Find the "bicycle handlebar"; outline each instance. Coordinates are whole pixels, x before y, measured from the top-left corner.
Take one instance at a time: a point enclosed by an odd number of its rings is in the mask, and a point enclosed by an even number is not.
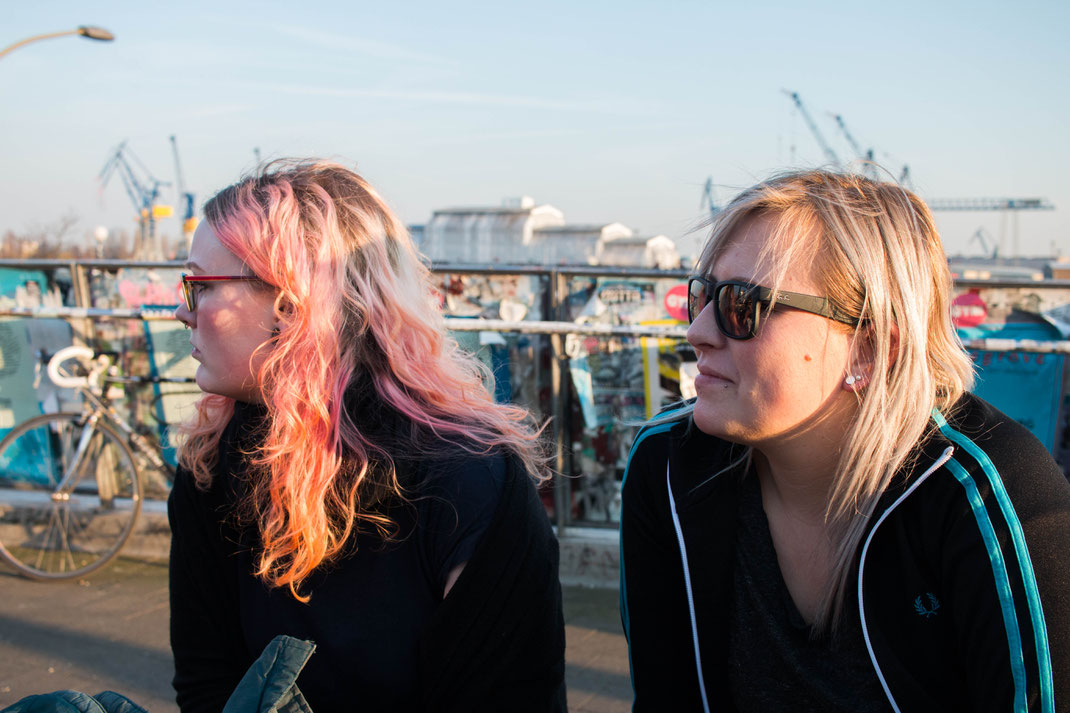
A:
[[[82,388],[89,387],[95,390],[99,387],[101,382],[123,384],[196,383],[195,377],[140,376],[122,376],[105,373],[106,361],[102,364],[99,357],[115,356],[110,352],[97,352],[87,347],[75,345],[63,348],[55,353],[48,362],[47,372],[53,383],[64,388]],[[62,369],[60,365],[72,359],[90,363],[88,376],[73,376]]]
[[[93,350],[83,346],[75,345],[58,350],[49,361],[47,369],[49,377],[57,386],[65,388],[75,388],[84,387],[89,384],[89,378],[72,376],[60,369],[60,364],[71,359],[90,360],[95,356]]]

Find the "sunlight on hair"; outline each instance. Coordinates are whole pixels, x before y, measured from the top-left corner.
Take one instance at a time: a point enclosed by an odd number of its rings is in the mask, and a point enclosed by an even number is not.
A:
[[[269,417],[260,453],[249,461],[254,472],[248,511],[259,525],[263,546],[257,572],[271,585],[288,587],[297,599],[306,599],[299,588],[312,572],[350,547],[354,529],[369,527],[385,537],[395,533],[396,524],[376,506],[391,498],[405,499],[404,485],[398,482],[390,448],[352,419],[352,402],[384,406],[413,423],[404,452],[432,452],[447,442],[480,454],[498,446],[515,453],[538,483],[547,477],[538,431],[523,408],[495,403],[484,385],[485,367],[446,335],[443,318],[432,299],[429,269],[422,263],[405,227],[364,178],[336,163],[286,160],[273,163],[217,193],[205,206],[205,216],[222,243],[277,292],[274,311],[282,327],[277,337],[260,347],[264,360],[258,378]],[[180,459],[204,489],[209,485],[222,430],[233,412],[233,401],[208,394],[200,401],[194,421],[186,426]]]

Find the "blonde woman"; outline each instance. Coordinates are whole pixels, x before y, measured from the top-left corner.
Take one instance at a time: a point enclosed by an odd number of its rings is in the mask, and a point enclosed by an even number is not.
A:
[[[483,385],[481,366],[447,338],[430,289],[429,276],[400,221],[362,177],[335,163],[279,162],[220,191],[205,207],[205,219],[194,236],[177,316],[188,328],[203,396],[180,451],[180,468],[169,504],[172,528],[171,631],[178,705],[184,713],[221,710],[252,660],[279,634],[314,641],[316,648],[296,683],[313,711],[551,711],[564,709],[564,641],[557,568],[557,545],[534,487],[545,478],[537,436],[522,408],[496,404]]]
[[[690,283],[688,340],[698,355],[697,399],[655,419],[636,438],[625,475],[622,518],[622,614],[630,648],[636,711],[686,710],[749,711],[1045,711],[1070,710],[1070,486],[1048,453],[1026,429],[971,394],[972,368],[950,321],[951,284],[944,253],[928,207],[903,188],[852,175],[810,170],[777,177],[743,192],[717,219]]]

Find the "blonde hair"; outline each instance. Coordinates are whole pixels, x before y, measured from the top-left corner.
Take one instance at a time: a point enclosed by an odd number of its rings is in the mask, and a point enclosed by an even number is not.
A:
[[[220,191],[205,206],[206,219],[222,243],[277,293],[274,309],[280,328],[276,336],[258,349],[264,353],[257,379],[268,415],[257,451],[247,455],[254,474],[244,510],[252,511],[262,541],[257,574],[272,586],[287,586],[295,598],[306,600],[298,588],[316,568],[349,551],[354,530],[363,524],[388,537],[396,527],[381,506],[391,496],[405,497],[394,466],[395,458],[459,447],[478,454],[498,447],[515,454],[537,482],[545,479],[545,459],[528,412],[516,406],[495,403],[485,386],[486,368],[447,336],[440,311],[433,300],[429,273],[402,223],[364,179],[346,167],[331,162],[280,160]],[[209,393],[198,404],[196,416],[186,427],[179,458],[203,489],[211,483],[224,427],[234,412],[234,400]],[[395,435],[353,419],[383,410],[398,416],[404,424]],[[364,408],[352,409],[354,399]]]
[[[697,273],[706,275],[746,222],[760,217],[771,223],[770,237],[759,258],[771,276],[776,291],[788,270],[810,265],[821,290],[839,310],[860,320],[853,334],[852,354],[866,349],[873,361],[870,383],[858,394],[859,410],[845,436],[825,512],[832,553],[832,571],[813,630],[835,629],[842,609],[849,575],[871,514],[898,470],[906,464],[927,426],[934,408],[946,413],[973,383],[972,363],[951,322],[951,276],[930,209],[915,194],[897,185],[820,169],[781,174],[741,192],[717,218],[697,265]]]

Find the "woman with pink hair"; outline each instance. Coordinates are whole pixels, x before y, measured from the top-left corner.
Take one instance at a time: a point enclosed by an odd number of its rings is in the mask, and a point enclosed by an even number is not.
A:
[[[272,639],[282,634],[315,642],[316,650],[296,681],[311,710],[564,710],[564,638],[557,570],[557,544],[534,488],[547,477],[531,416],[519,407],[495,403],[485,387],[482,365],[447,337],[425,268],[404,226],[363,178],[334,162],[279,162],[218,192],[205,206],[206,219],[194,236],[176,317],[190,329],[198,383],[205,393],[184,432],[178,476],[168,505],[171,524],[171,633],[178,704],[184,713],[220,710],[250,664]]]

